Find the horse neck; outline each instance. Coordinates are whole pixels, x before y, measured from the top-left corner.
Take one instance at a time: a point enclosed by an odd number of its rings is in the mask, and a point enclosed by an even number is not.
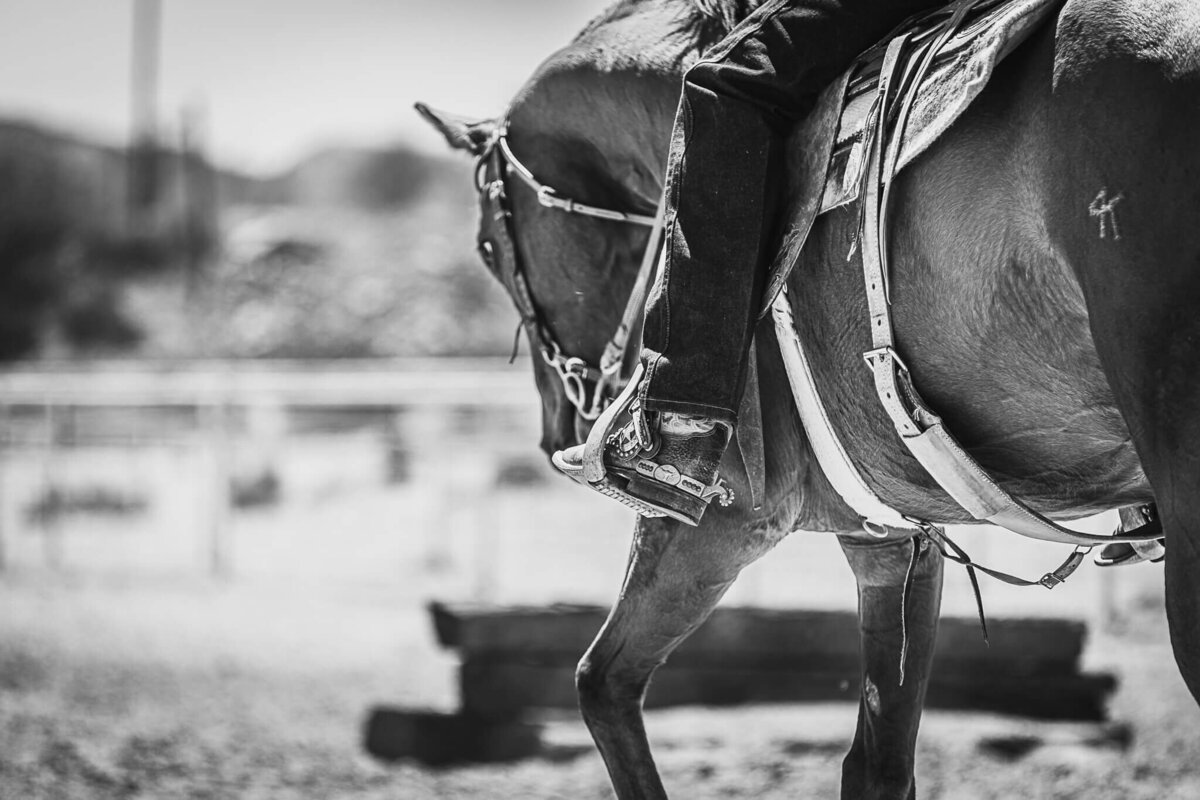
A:
[[[545,61],[515,97],[508,112],[514,141],[523,136],[540,140],[529,154],[549,171],[563,170],[564,159],[582,161],[579,171],[602,175],[648,207],[654,207],[661,193],[671,129],[675,118],[684,72],[714,38],[712,21],[703,22],[695,0],[643,0],[619,4],[594,22],[572,42]]]
[[[692,1],[629,4],[633,11],[595,25],[544,63],[514,100],[508,113],[514,148],[541,180],[584,202],[652,210],[661,195],[668,150],[683,74],[707,43],[681,21],[686,10],[694,15]],[[758,360],[766,473],[763,526],[783,531],[795,529],[845,531],[857,528],[857,521],[821,474],[792,406],[790,389],[773,335],[759,338],[759,348],[769,348]]]

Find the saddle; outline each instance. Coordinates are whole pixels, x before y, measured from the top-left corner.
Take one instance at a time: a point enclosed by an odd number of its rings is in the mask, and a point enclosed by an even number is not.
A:
[[[782,287],[818,214],[858,200],[861,223],[855,249],[860,251],[870,324],[871,348],[863,353],[881,405],[907,449],[949,496],[979,521],[989,522],[1032,538],[1075,545],[1077,550],[1059,569],[1035,582],[1051,588],[1075,570],[1089,549],[1099,543],[1147,541],[1162,534],[1148,527],[1107,537],[1078,532],[1056,524],[1007,494],[965,451],[921,397],[895,345],[889,295],[888,240],[889,193],[894,177],[943,133],[983,89],[999,61],[1024,40],[1061,5],[1061,0],[960,0],[906,24],[885,42],[866,53],[831,87],[797,135],[805,138],[794,192],[788,199],[792,227],[786,233],[766,294],[801,419],[823,472],[852,509],[864,519],[863,530],[882,539],[894,529],[923,532],[934,541],[944,541],[944,534],[935,522],[903,516],[875,494],[845,451],[818,394],[806,356],[793,323],[791,306]]]
[[[816,216],[858,200],[867,163],[866,140],[868,120],[877,97],[888,44],[903,39],[905,43],[898,53],[897,82],[892,90],[893,101],[888,112],[886,154],[895,174],[908,165],[941,136],[983,90],[997,65],[1055,13],[1065,0],[979,0],[969,5],[961,25],[939,48],[928,70],[917,82],[913,80],[919,64],[948,16],[964,3],[960,1],[909,20],[862,56],[821,94],[814,109],[792,135],[799,145],[789,150],[804,153],[793,169],[784,218],[791,221],[770,271],[762,311],[764,315],[789,276]],[[907,121],[900,136],[895,136],[898,115],[907,107]]]
[[[821,214],[858,200],[867,164],[868,121],[877,97],[889,44],[903,40],[900,52],[905,79],[895,92],[889,123],[889,150],[894,150],[896,172],[909,164],[947,130],[984,88],[998,63],[1051,17],[1064,0],[983,0],[972,5],[962,26],[939,48],[928,71],[918,82],[911,79],[921,56],[960,1],[908,20],[866,52],[823,91],[809,115],[798,125],[788,151],[796,159],[788,164],[789,177],[781,217],[790,224],[782,233],[767,277],[761,316],[769,314],[798,259],[815,219]],[[737,455],[747,476],[754,508],[763,494],[765,469],[754,359],[750,359],[751,371],[738,415],[741,421],[736,435]],[[911,110],[902,136],[894,136],[897,111],[907,102]]]

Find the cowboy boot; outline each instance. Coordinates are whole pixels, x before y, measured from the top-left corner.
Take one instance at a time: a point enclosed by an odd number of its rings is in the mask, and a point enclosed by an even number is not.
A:
[[[641,370],[640,366],[627,387],[598,420],[585,443],[555,453],[551,461],[557,469],[581,484],[621,502],[647,517],[670,517],[693,526],[698,524],[709,503],[715,498],[723,507],[733,504],[733,493],[718,476],[719,463],[732,434],[732,426],[699,416],[669,412],[645,414],[637,407],[636,396]]]

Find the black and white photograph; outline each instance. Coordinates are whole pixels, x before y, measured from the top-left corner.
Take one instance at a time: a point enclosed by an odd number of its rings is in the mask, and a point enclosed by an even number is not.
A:
[[[1200,10],[1184,0],[0,0],[0,800],[1135,800],[1200,799]]]

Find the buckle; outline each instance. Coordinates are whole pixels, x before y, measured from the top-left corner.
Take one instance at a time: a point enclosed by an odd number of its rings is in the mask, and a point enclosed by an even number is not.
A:
[[[909,370],[905,362],[893,347],[889,345],[886,345],[881,347],[869,350],[862,353],[862,357],[869,367],[874,368],[874,361],[877,357],[882,362],[885,360],[890,360],[904,372],[909,374]]]
[[[540,205],[547,208],[558,209],[571,213],[574,203],[572,200],[560,198],[553,188],[544,185],[536,190],[536,195]]]
[[[1060,578],[1055,573],[1046,573],[1037,583],[1048,589],[1052,589],[1064,582],[1064,579]]]

